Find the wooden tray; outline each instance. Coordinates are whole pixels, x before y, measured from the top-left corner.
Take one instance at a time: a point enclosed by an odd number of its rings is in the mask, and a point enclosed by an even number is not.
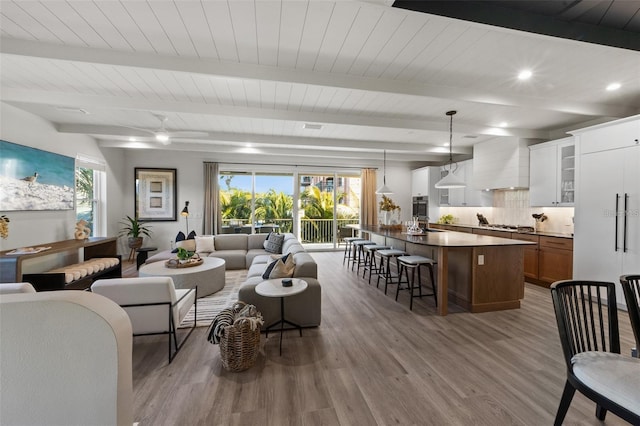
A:
[[[203,264],[203,260],[204,259],[200,258],[199,259],[190,261],[191,262],[183,263],[179,263],[179,259],[172,259],[168,260],[164,263],[167,268],[175,269],[186,268],[198,266]]]

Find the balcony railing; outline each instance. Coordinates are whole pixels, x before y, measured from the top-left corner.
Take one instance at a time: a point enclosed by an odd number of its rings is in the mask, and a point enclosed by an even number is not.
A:
[[[300,239],[302,243],[333,243],[333,219],[316,219],[302,218],[300,221]],[[254,225],[255,233],[268,232],[274,229],[280,232],[292,232],[293,226],[292,219],[275,219]],[[250,219],[222,219],[222,233],[251,233]],[[353,234],[353,228],[350,228],[346,225],[354,225],[359,223],[359,219],[337,219],[338,233],[338,240]]]

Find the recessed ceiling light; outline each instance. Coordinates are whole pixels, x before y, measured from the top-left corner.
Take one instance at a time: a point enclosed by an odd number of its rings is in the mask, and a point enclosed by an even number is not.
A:
[[[518,75],[518,79],[521,80],[527,80],[532,77],[532,72],[529,70],[522,70]]]
[[[617,82],[614,82],[610,84],[606,87],[607,92],[608,91],[613,91],[618,90],[621,86],[621,84]]]
[[[135,142],[138,140],[134,137],[129,137],[128,141],[129,140],[131,142]]]
[[[506,122],[502,122],[498,124],[498,127],[504,128],[508,126],[508,123]]]
[[[305,123],[303,126],[304,129],[317,130],[321,130],[323,125],[319,124]]]
[[[246,146],[246,148],[252,148],[253,147],[251,143],[247,143]]]

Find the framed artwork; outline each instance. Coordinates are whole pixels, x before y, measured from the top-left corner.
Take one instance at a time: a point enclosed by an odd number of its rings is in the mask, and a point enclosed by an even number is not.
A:
[[[2,200],[1,211],[68,210],[72,210],[76,207],[74,203],[75,187],[75,159],[58,154],[5,141],[0,139],[0,200]]]
[[[176,169],[150,168],[135,168],[135,214],[136,218],[142,221],[177,221],[177,192]]]

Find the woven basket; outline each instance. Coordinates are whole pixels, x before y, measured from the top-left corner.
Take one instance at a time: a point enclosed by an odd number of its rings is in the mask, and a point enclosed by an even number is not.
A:
[[[234,325],[225,327],[219,343],[222,363],[225,369],[232,372],[239,372],[251,368],[255,363],[259,352],[260,336],[260,327],[255,327],[257,328],[251,331],[251,325],[247,322],[242,321]]]

